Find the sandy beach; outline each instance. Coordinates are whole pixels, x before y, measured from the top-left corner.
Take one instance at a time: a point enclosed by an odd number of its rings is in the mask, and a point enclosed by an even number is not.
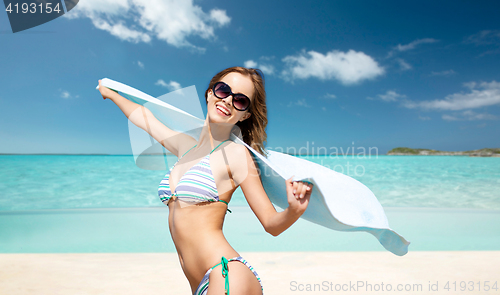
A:
[[[386,251],[374,237],[365,233],[350,233],[334,231],[300,220],[279,237],[273,237],[264,232],[250,209],[243,207],[233,207],[233,213],[228,216],[224,230],[230,243],[255,269],[262,279],[265,294],[500,294],[500,216],[497,211],[417,208],[403,208],[385,209],[388,217],[412,243],[407,255],[400,257]],[[166,225],[167,211],[162,208],[117,209],[53,210],[28,212],[4,212],[0,217],[0,295],[84,295],[117,294],[121,295],[166,294],[190,294],[190,289],[182,271]],[[496,281],[498,290],[491,289]]]
[[[500,289],[500,251],[411,251],[401,258],[388,252],[251,252],[241,253],[243,257],[249,261],[261,276],[265,294],[336,294],[340,293],[361,294],[388,294],[392,293],[413,294],[499,294],[499,290],[484,291],[486,285],[492,286],[496,282]],[[190,290],[180,267],[176,253],[131,253],[97,254],[0,254],[0,294],[39,295],[93,294],[190,294]]]

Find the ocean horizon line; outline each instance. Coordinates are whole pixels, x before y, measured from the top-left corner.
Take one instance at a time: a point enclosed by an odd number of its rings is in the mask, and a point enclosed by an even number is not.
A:
[[[0,153],[0,156],[10,155],[23,156],[36,156],[34,155],[43,156],[135,156],[132,154],[116,154],[94,153],[32,153]],[[402,156],[423,156],[425,155],[411,154],[386,154],[388,153],[380,154],[359,154],[349,153],[327,154],[318,154],[314,153],[310,154],[292,153],[282,153],[287,155],[296,156],[328,156],[345,157],[349,156],[356,157],[366,157],[391,156],[399,157]],[[468,156],[470,155],[464,154],[439,155],[434,155],[430,154],[424,156],[461,156],[459,157]],[[143,156],[165,156],[163,155],[172,156],[176,155],[169,153],[165,154],[157,153],[159,154],[154,154],[140,155]]]
[[[162,205],[154,205],[150,206],[141,206],[119,207],[93,207],[71,208],[56,208],[34,209],[8,210],[0,209],[0,215],[25,214],[55,213],[68,212],[79,212],[98,211],[102,212],[107,211],[118,211],[141,210],[147,211],[150,210],[168,210],[168,206]],[[473,212],[496,213],[500,212],[500,209],[482,208],[454,207],[429,207],[421,206],[423,207],[415,206],[382,206],[384,210],[393,211],[418,211],[435,212],[439,211],[454,212]],[[231,209],[242,210],[250,209],[249,205],[232,205]]]

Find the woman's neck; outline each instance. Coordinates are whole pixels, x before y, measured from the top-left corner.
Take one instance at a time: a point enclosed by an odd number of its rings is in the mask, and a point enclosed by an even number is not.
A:
[[[198,143],[198,147],[204,146],[208,146],[212,149],[216,147],[220,143],[228,139],[229,139],[231,132],[235,125],[224,123],[218,123],[210,122],[208,115],[205,122],[205,123],[199,137]]]

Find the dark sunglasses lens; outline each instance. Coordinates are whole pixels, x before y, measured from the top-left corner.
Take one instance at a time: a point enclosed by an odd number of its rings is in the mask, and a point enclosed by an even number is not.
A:
[[[242,111],[246,110],[249,106],[250,105],[250,101],[248,97],[247,97],[243,95],[237,94],[233,96],[233,104],[236,109]]]
[[[227,84],[223,83],[219,83],[215,85],[214,90],[214,94],[219,98],[225,98],[229,96],[231,92],[231,90],[229,86]]]

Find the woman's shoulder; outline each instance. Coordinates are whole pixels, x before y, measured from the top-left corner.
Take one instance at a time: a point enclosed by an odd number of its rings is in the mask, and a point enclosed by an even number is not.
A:
[[[230,142],[227,146],[227,150],[228,158],[230,165],[232,169],[237,169],[241,168],[248,169],[249,165],[255,166],[253,159],[252,153],[250,151],[245,145],[234,142]]]
[[[233,142],[227,144],[227,158],[229,166],[231,170],[233,179],[236,183],[240,184],[246,179],[249,174],[249,171],[254,171],[256,167],[254,160],[250,151],[245,145]]]
[[[227,145],[226,144],[226,148],[231,157],[238,158],[240,158],[245,157],[250,155],[250,151],[244,146],[245,145],[239,144],[233,141],[229,141]]]

